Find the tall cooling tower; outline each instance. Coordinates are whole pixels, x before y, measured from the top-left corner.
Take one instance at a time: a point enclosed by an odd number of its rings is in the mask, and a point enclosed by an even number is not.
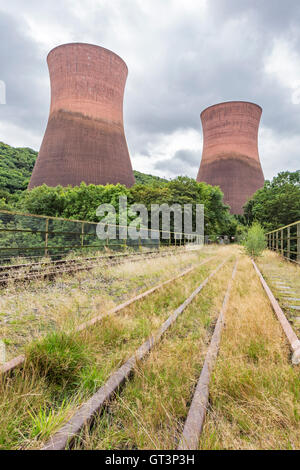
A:
[[[126,64],[119,56],[108,50],[99,46],[77,43],[56,46],[49,54],[47,60],[49,69],[51,86],[51,102],[50,113],[45,134],[29,185],[29,189],[44,183],[50,186],[63,185],[78,185],[82,182],[89,184],[121,183],[129,187],[134,184],[134,177],[124,132],[123,119],[123,96],[128,70]]]
[[[230,206],[232,214],[243,214],[243,206],[256,191],[264,185],[264,178],[258,152],[258,131],[262,108],[253,103],[238,101],[217,104],[206,109],[200,114],[203,128],[203,150],[201,163],[197,178],[197,182],[204,182],[214,185],[219,185],[224,195],[224,202]]]

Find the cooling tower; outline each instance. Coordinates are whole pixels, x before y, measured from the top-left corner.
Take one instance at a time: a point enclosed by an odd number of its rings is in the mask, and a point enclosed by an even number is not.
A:
[[[93,45],[77,43],[60,45],[49,52],[47,59],[49,69],[51,86],[51,101],[50,112],[47,127],[29,185],[29,189],[44,183],[50,186],[63,185],[78,185],[82,182],[89,184],[121,183],[129,187],[134,184],[134,177],[124,132],[123,119],[123,96],[128,70],[124,61],[114,53],[104,48]]]
[[[201,118],[203,130],[203,150],[201,163],[197,178],[197,181],[219,186],[224,194],[224,202],[230,206],[232,214],[243,214],[243,204],[265,183],[258,152],[258,128],[262,112],[262,108],[255,104],[247,102],[237,101],[217,104],[206,109],[201,114]]]

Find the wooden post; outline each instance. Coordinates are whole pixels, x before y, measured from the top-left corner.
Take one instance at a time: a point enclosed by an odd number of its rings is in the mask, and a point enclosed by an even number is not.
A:
[[[297,261],[300,262],[300,221],[297,225]]]
[[[284,232],[285,231],[281,230],[281,238],[280,236],[281,242],[281,255],[284,256]]]
[[[288,227],[287,230],[287,258],[291,259],[290,258],[290,227]]]
[[[84,222],[82,222],[81,233],[81,245],[82,249],[84,245],[84,224],[85,226]]]
[[[276,235],[276,252],[278,252],[279,246],[279,242],[278,244],[279,238],[279,234],[277,230]]]
[[[45,249],[44,253],[46,257],[48,253],[48,232],[49,224],[49,220],[47,217],[46,221],[45,230]]]

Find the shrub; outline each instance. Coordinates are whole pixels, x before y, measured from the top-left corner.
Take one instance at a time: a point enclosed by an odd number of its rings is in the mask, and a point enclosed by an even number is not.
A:
[[[257,257],[261,255],[263,251],[266,247],[266,243],[264,231],[260,224],[256,222],[249,229],[247,235],[247,237],[244,244],[245,245],[245,249],[247,254],[252,257]]]

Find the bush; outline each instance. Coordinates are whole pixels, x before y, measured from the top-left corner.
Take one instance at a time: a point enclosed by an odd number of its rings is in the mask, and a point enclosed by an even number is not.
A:
[[[245,245],[245,249],[248,255],[252,257],[257,257],[261,255],[263,251],[266,247],[266,243],[264,231],[260,224],[256,222],[249,228],[248,232],[247,237],[244,244]]]

